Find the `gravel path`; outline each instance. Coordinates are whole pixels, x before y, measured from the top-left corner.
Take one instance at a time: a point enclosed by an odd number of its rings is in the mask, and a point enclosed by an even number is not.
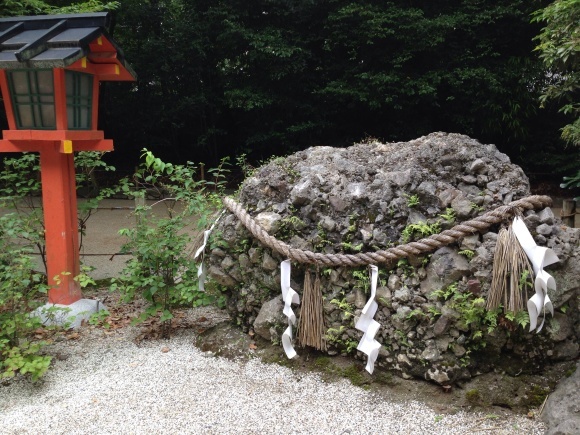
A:
[[[78,340],[66,340],[51,345],[51,351],[60,356],[40,383],[35,384],[19,379],[0,387],[0,434],[328,434],[543,434],[544,428],[541,422],[521,416],[500,417],[462,412],[452,415],[440,415],[420,402],[394,403],[385,398],[351,385],[347,380],[327,383],[315,374],[304,375],[274,364],[264,364],[255,359],[247,361],[232,361],[204,354],[193,345],[195,334],[190,329],[167,341],[147,341],[137,346],[133,341],[134,329],[128,328],[105,337],[100,330],[82,334]],[[209,316],[208,311],[194,314]]]

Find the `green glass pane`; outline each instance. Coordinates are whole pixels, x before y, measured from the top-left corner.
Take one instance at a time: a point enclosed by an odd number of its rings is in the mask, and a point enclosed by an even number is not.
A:
[[[67,98],[67,107],[68,129],[91,129],[92,99],[92,92],[93,76],[88,74],[81,73],[70,71],[66,71],[65,78],[65,83]]]
[[[49,94],[54,95],[54,86],[53,75],[52,71],[36,71],[37,83],[37,88],[39,93],[45,94]]]
[[[17,113],[19,120],[19,128],[26,129],[32,129],[34,126],[32,106],[28,105],[18,105],[17,108]]]
[[[48,128],[55,127],[56,125],[55,113],[54,106],[47,105],[44,105],[40,106],[42,125],[43,127]]]
[[[12,84],[14,90],[14,94],[29,94],[30,92],[29,88],[28,75],[28,71],[14,71],[9,74]]]
[[[21,96],[16,96],[14,100],[17,105],[24,104],[30,104],[31,102],[31,96],[29,95],[23,95]]]
[[[74,125],[74,110],[73,106],[67,104],[67,109],[68,127],[70,129],[72,129],[71,125]]]
[[[83,128],[90,128],[90,118],[89,107],[85,106],[80,108],[80,126]]]
[[[85,98],[89,98],[92,92],[92,76],[84,75],[82,77],[81,75],[80,86],[80,96]]]
[[[17,128],[22,129],[54,129],[56,125],[56,119],[54,103],[54,86],[52,70],[18,70],[8,72],[8,80],[13,102]]]

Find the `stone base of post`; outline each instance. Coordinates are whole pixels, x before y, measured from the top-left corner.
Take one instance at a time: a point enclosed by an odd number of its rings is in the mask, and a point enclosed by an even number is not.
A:
[[[106,309],[105,305],[98,300],[88,299],[81,299],[69,305],[48,303],[38,308],[31,313],[32,316],[39,317],[44,325],[54,325],[62,327],[76,329],[80,327],[84,321],[88,321],[93,314]]]

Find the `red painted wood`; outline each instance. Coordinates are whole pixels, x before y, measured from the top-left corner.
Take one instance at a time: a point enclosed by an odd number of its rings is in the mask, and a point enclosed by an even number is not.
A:
[[[56,303],[68,305],[77,301],[82,297],[80,287],[74,279],[80,272],[80,265],[78,245],[77,203],[73,154],[63,154],[59,152],[60,142],[54,142],[51,147],[46,147],[40,154],[41,175],[46,245],[48,284],[53,287],[48,291],[49,303]]]
[[[113,140],[105,139],[106,140],[84,141],[73,141],[73,147],[74,151],[113,151],[114,149]]]
[[[104,135],[103,131],[93,130],[12,130],[3,130],[3,136],[5,140],[26,140],[53,141],[70,140],[74,141],[91,140],[100,140],[104,139]]]
[[[5,70],[0,70],[0,87],[2,94],[7,118],[9,127],[12,131],[16,129],[16,123],[12,103],[10,96],[8,84],[7,77]]]
[[[47,148],[54,146],[55,141],[47,140],[43,141],[35,140],[0,140],[0,152],[40,152]],[[73,141],[73,151],[114,151],[113,141],[108,139],[102,140],[93,140]],[[63,151],[59,148],[61,152]]]
[[[97,38],[89,44],[89,52],[86,57],[75,62],[65,69],[89,73],[97,76],[100,81],[135,81],[135,77],[129,72],[122,62],[118,60],[116,47],[103,35]]]
[[[84,66],[81,59],[65,69],[69,70],[87,73],[97,76],[100,81],[135,81],[134,77],[129,73],[123,65],[114,58],[108,59],[107,57],[107,61],[112,63],[97,63],[105,59],[89,57]],[[93,61],[97,61],[94,64]]]

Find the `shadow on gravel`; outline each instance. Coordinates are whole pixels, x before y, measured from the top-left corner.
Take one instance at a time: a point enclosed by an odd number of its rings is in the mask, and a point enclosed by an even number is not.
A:
[[[258,337],[251,337],[228,322],[222,322],[198,334],[194,345],[210,356],[218,356],[240,361],[258,358],[265,363],[274,363],[291,369],[296,373],[317,373],[325,382],[337,382],[348,380],[353,384],[394,402],[418,401],[430,405],[437,413],[450,414],[463,410],[471,410],[481,412],[491,416],[502,416],[514,413],[525,414],[534,419],[547,396],[554,388],[557,382],[574,363],[567,362],[552,366],[542,375],[523,375],[515,377],[500,373],[488,373],[474,378],[468,383],[446,387],[442,387],[419,379],[402,379],[394,373],[376,368],[372,376],[364,370],[364,363],[351,357],[329,356],[308,348],[298,349],[299,356],[292,360],[287,358],[281,346],[274,345]]]

